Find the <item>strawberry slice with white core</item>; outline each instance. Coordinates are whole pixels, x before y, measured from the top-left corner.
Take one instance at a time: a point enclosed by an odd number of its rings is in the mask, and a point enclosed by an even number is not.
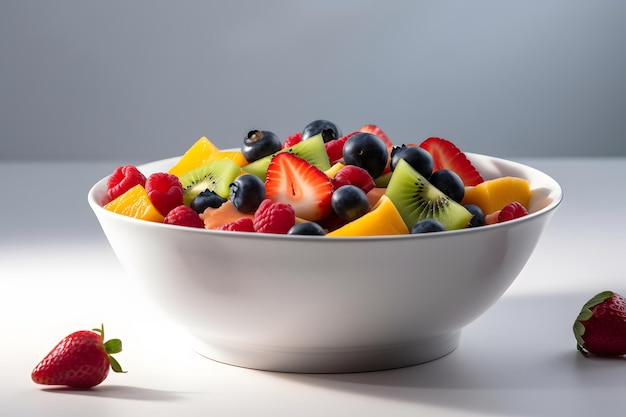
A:
[[[418,145],[429,152],[433,158],[434,162],[433,172],[443,168],[452,170],[460,176],[465,186],[475,186],[485,181],[480,174],[467,157],[458,147],[448,140],[436,137],[430,137]]]
[[[374,124],[366,124],[359,129],[360,132],[364,132],[373,134],[380,138],[384,142],[388,149],[390,149],[393,147],[393,143],[380,127]]]
[[[316,221],[326,217],[332,212],[331,199],[333,188],[331,181],[324,172],[307,161],[289,152],[284,152],[274,155],[267,169],[265,185],[266,189],[266,198],[276,201],[290,204],[294,209],[296,216],[310,221]]]

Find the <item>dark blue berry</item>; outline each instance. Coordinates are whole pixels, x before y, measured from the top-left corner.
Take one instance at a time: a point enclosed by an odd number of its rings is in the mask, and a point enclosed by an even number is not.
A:
[[[432,174],[429,179],[429,182],[438,189],[445,194],[451,199],[460,203],[464,196],[465,188],[462,179],[454,171],[447,169],[439,169]]]
[[[343,185],[334,191],[331,198],[331,204],[334,211],[339,217],[348,222],[352,221],[367,213],[370,209],[369,201],[364,191],[359,187],[352,185]]]
[[[353,135],[348,138],[343,147],[343,157],[345,164],[358,166],[368,171],[372,178],[376,178],[380,176],[387,165],[389,154],[387,147],[381,138],[371,133],[361,132]]]
[[[316,222],[304,222],[296,224],[290,228],[287,234],[296,235],[317,235],[322,236],[326,234],[324,229]]]
[[[340,130],[334,123],[327,120],[319,119],[321,120],[316,120],[310,123],[303,129],[302,134],[302,140],[305,140],[316,135],[321,133],[324,142],[329,142],[329,141],[337,139],[343,135]]]
[[[399,160],[403,159],[424,177],[428,179],[431,175],[434,167],[434,161],[430,153],[424,149],[416,146],[410,146],[402,145],[393,147],[391,152],[390,167],[393,172]]]
[[[245,174],[236,178],[230,185],[230,199],[234,207],[239,211],[243,213],[254,213],[266,196],[265,183],[258,177],[251,174]]]
[[[219,208],[223,203],[228,200],[217,194],[213,191],[207,189],[194,197],[190,204],[191,208],[198,213],[203,213],[208,207],[215,208]]]
[[[283,147],[280,138],[272,132],[268,131],[251,130],[244,139],[244,143],[241,148],[242,155],[248,162],[252,162],[279,151]]]
[[[472,204],[467,204],[463,206],[473,215],[467,227],[477,227],[485,225],[485,218],[484,214],[482,210],[479,206]]]
[[[440,232],[446,230],[442,223],[440,221],[433,219],[425,219],[421,220],[414,224],[411,230],[411,234],[416,234],[436,232]]]

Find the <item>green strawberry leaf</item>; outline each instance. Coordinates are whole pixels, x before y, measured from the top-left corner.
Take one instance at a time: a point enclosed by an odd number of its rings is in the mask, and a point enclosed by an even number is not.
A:
[[[125,373],[128,371],[124,371],[119,363],[115,358],[110,355],[109,354],[109,359],[112,370],[117,373]]]
[[[105,349],[108,354],[113,354],[118,353],[122,351],[122,343],[120,339],[111,339],[107,341],[104,344]]]

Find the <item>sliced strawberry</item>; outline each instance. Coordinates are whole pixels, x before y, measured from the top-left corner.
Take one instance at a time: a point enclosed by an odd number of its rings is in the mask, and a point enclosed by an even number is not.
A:
[[[389,150],[393,147],[393,143],[380,127],[374,124],[367,124],[365,125],[358,130],[361,132],[365,132],[373,134],[377,136],[384,141],[386,145]]]
[[[288,203],[294,208],[296,216],[312,221],[320,220],[332,212],[331,199],[333,188],[331,181],[325,173],[302,158],[288,152],[283,152],[275,155],[272,159],[267,169],[265,185],[266,189],[266,198],[279,202]]]
[[[458,147],[448,140],[436,137],[430,137],[418,145],[429,152],[433,158],[434,162],[433,172],[443,168],[449,169],[457,173],[461,178],[465,186],[475,186],[484,181],[478,170],[474,167],[467,157]]]

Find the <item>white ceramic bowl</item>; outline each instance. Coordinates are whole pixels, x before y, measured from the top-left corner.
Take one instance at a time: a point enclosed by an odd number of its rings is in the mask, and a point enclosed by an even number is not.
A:
[[[228,232],[186,228],[138,220],[106,211],[100,203],[105,195],[106,177],[89,190],[88,200],[121,264],[163,311],[187,330],[195,341],[194,349],[202,355],[224,363],[257,369],[289,372],[328,373],[380,370],[417,364],[444,356],[458,347],[461,330],[491,307],[517,277],[531,255],[542,233],[562,199],[562,190],[555,180],[536,169],[506,160],[474,154],[467,155],[486,179],[511,174],[529,179],[534,190],[532,204],[543,208],[523,218],[491,226],[435,234],[350,238],[333,238]],[[171,158],[142,165],[138,168],[146,174],[167,170],[179,158]]]

